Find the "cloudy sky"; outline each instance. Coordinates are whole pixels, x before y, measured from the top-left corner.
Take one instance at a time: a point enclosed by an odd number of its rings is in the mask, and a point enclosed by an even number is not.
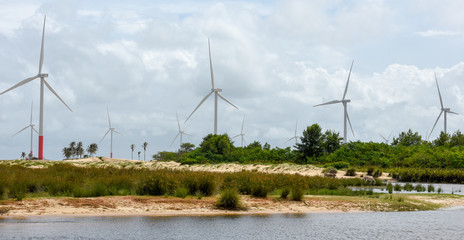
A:
[[[219,100],[218,132],[234,136],[240,133],[242,119],[245,115],[245,140],[249,143],[255,140],[280,147],[292,146],[287,139],[293,136],[297,120],[299,136],[306,126],[317,123],[323,128],[343,132],[343,106],[339,104],[313,108],[316,104],[342,98],[351,61],[355,60],[347,97],[352,100],[348,108],[355,135],[349,135],[349,140],[381,141],[379,134],[396,136],[402,131],[411,129],[425,135],[430,131],[441,110],[433,73],[437,74],[445,107],[464,115],[464,14],[464,2],[423,0],[395,1],[368,0],[362,1],[322,1],[288,0],[263,1],[153,1],[143,0],[127,1],[0,0],[0,93],[25,78],[37,75],[43,19],[47,14],[44,71],[49,74],[47,80],[74,112],[69,111],[49,90],[45,90],[44,132],[45,140],[44,157],[56,160],[62,159],[62,149],[72,141],[82,141],[85,146],[99,141],[108,129],[107,106],[110,112],[112,125],[123,135],[114,135],[114,157],[131,158],[130,144],[135,144],[139,152],[143,142],[148,142],[148,157],[162,150],[177,150],[179,142],[171,143],[178,132],[176,118],[177,111],[183,130],[193,136],[184,136],[184,141],[198,145],[202,138],[213,131],[213,98],[208,99],[184,125],[185,120],[211,88],[208,55],[208,38],[210,38],[216,87],[224,89],[222,94],[240,109],[236,109]],[[22,152],[28,152],[30,133],[25,131],[13,137],[14,133],[29,124],[31,101],[34,109],[33,122],[38,125],[39,81],[35,80],[0,96],[0,159],[17,159]],[[463,115],[448,116],[448,132],[459,130],[464,120]],[[98,155],[108,156],[110,142],[108,137],[99,144]],[[434,139],[443,128],[442,118],[430,138]],[[34,153],[37,154],[37,136],[34,136]]]

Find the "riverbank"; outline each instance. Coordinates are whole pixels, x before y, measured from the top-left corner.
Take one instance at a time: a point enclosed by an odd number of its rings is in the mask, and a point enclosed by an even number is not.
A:
[[[234,211],[220,209],[215,206],[218,197],[205,197],[201,199],[193,197],[182,198],[170,197],[157,197],[123,196],[88,198],[44,198],[26,199],[22,201],[10,200],[0,200],[0,217],[14,218],[48,216],[69,216],[73,217],[80,216],[187,216],[210,215],[243,215],[262,214],[328,212],[352,212],[375,211],[404,211],[433,210],[446,207],[464,206],[464,197],[453,195],[437,195],[433,194],[413,195],[401,195],[381,195],[377,197],[320,196],[307,195],[303,201],[282,200],[278,197],[256,198],[248,196],[242,196],[241,198],[246,210]]]

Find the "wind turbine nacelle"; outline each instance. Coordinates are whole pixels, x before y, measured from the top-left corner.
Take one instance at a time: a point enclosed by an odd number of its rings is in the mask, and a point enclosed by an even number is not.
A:
[[[349,99],[346,99],[343,101],[348,103],[352,101]]]
[[[450,112],[450,108],[443,108],[442,110],[447,111],[445,112]]]
[[[213,90],[213,91],[218,92],[222,92],[222,89],[218,88],[214,89]]]
[[[38,75],[40,78],[47,77],[49,76],[48,73],[42,73]]]

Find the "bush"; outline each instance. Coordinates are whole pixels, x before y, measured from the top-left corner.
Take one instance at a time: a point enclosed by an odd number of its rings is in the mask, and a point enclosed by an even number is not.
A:
[[[414,186],[412,184],[408,183],[406,183],[403,187],[404,190],[406,191],[410,191],[414,190]]]
[[[286,199],[290,192],[290,190],[287,186],[286,188],[283,188],[281,192],[281,196],[280,194],[281,199]]]
[[[174,193],[174,196],[177,197],[184,198],[188,195],[189,191],[185,188],[184,187],[180,187],[176,189]]]
[[[351,168],[347,169],[345,176],[356,176],[356,169],[354,168]]]
[[[402,189],[400,184],[395,184],[394,186],[394,190],[400,192]]]
[[[376,170],[375,171],[373,175],[374,178],[380,177],[382,174],[382,172],[378,169]]]
[[[430,192],[434,192],[435,190],[434,186],[432,185],[428,185],[427,187],[427,191]]]
[[[137,194],[142,195],[162,196],[168,192],[168,185],[165,178],[158,176],[153,176],[145,181],[141,184],[137,191]]]
[[[254,197],[262,197],[262,198],[266,197],[269,191],[269,187],[267,187],[264,183],[260,182],[256,183],[254,183],[251,190],[251,195]]]
[[[213,176],[206,176],[199,179],[198,188],[199,192],[205,196],[209,196],[213,195],[216,189],[216,187],[215,180]]]
[[[368,167],[367,171],[367,175],[372,176],[373,176],[373,174],[375,170],[375,168],[373,167]]]
[[[302,188],[300,187],[293,187],[291,191],[292,194],[291,197],[293,201],[302,201],[304,197],[304,192]]]
[[[418,184],[415,186],[415,190],[418,192],[423,192],[427,189],[425,187],[420,184]]]
[[[241,208],[241,204],[240,197],[238,193],[237,189],[233,188],[229,189],[225,189],[220,193],[220,197],[217,203],[216,204],[217,207],[232,210],[237,210]]]
[[[331,167],[325,169],[321,172],[324,173],[331,173],[336,174],[338,172],[335,168]]]
[[[341,161],[333,163],[330,165],[339,170],[340,169],[344,169],[349,167],[349,163]]]
[[[390,183],[388,183],[387,186],[388,193],[391,194],[393,193],[393,185]]]

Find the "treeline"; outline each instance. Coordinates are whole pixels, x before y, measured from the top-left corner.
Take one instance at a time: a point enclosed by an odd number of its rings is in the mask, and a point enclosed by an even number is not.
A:
[[[400,167],[411,168],[436,168],[459,169],[464,168],[464,136],[459,130],[451,135],[442,132],[438,138],[430,142],[423,139],[418,133],[411,130],[400,133],[398,137],[394,138],[391,144],[371,142],[350,142],[346,144],[341,144],[342,139],[338,133],[329,130],[324,132],[318,124],[313,124],[305,129],[299,143],[294,146],[294,150],[287,148],[272,148],[267,142],[263,145],[256,141],[244,147],[235,147],[228,135],[214,135],[210,134],[204,138],[199,147],[195,148],[194,144],[184,143],[178,152],[160,152],[152,157],[161,160],[174,160],[184,164],[232,162],[243,163],[281,163],[314,164],[332,166],[339,168],[376,166],[383,168],[396,168]]]

